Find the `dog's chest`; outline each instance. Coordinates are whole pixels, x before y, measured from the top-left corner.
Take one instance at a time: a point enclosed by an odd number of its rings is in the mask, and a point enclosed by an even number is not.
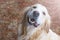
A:
[[[42,32],[36,40],[50,40],[50,38],[47,33],[43,30]]]
[[[44,30],[39,37],[38,36],[37,40],[59,40],[59,37],[54,33],[50,30],[49,29],[49,33],[46,33]]]
[[[40,30],[38,26],[38,28],[36,28],[32,26],[28,27],[27,28],[27,34],[29,38],[27,39],[30,40],[42,40],[43,38],[43,40],[47,39],[46,35],[47,37],[47,33],[43,30]]]

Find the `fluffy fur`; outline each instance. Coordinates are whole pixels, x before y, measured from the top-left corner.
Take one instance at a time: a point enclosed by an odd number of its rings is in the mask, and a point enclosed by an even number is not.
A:
[[[18,36],[18,40],[60,40],[59,36],[50,29],[50,24],[51,24],[51,18],[50,18],[50,15],[49,15],[47,10],[46,7],[44,7],[43,5],[40,4],[36,4],[26,8],[25,12],[24,12],[25,14],[24,14],[24,17],[22,21],[22,26],[21,25],[19,29],[20,29],[20,33],[19,34],[20,34],[20,36]],[[37,22],[36,24],[40,24],[36,27],[32,23],[34,23],[34,22],[31,22],[31,20],[30,19],[35,17],[33,17],[33,13],[34,11],[38,11],[39,15],[37,18],[35,22]],[[29,22],[28,22],[28,19],[29,19]],[[29,24],[29,22],[32,24]],[[29,18],[28,17],[29,17]]]

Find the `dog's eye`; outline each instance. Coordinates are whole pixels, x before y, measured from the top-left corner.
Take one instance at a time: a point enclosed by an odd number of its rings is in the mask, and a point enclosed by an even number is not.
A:
[[[43,14],[44,15],[46,15],[44,11]]]
[[[34,6],[33,9],[34,7],[34,9],[38,7]]]

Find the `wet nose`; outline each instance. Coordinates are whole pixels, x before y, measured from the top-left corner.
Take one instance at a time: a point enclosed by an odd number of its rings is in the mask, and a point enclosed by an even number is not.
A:
[[[39,12],[38,11],[34,11],[33,14],[34,17],[38,17],[39,16]]]

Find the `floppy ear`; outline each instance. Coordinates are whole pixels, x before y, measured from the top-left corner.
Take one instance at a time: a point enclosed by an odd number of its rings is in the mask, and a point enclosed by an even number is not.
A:
[[[22,35],[28,34],[27,33],[27,13],[29,9],[29,7],[25,8],[24,16],[22,22]]]
[[[24,15],[22,22],[22,35],[25,35],[26,34],[26,30],[27,22],[27,15],[26,17],[27,12],[25,12]]]
[[[50,16],[47,16],[46,20],[45,21],[45,26],[44,24],[45,27],[44,28],[48,34],[50,27],[51,23],[51,19]]]

